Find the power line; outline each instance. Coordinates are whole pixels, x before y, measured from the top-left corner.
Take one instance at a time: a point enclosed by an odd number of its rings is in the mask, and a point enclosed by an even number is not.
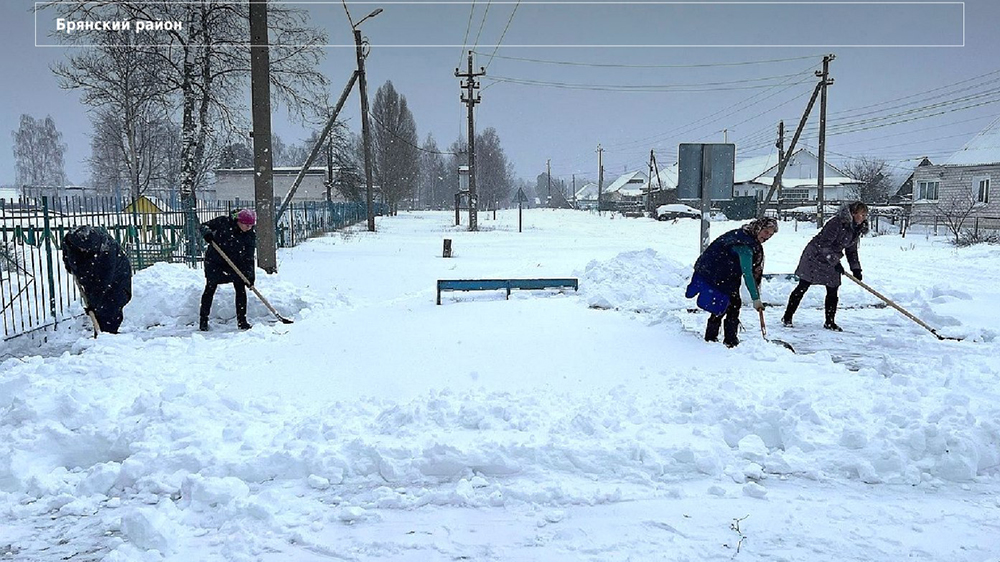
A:
[[[518,0],[514,7],[506,25],[497,43],[494,48],[493,52],[491,53],[490,58],[485,67],[485,69],[488,69],[502,42],[509,28],[515,14],[520,4],[520,0]]]
[[[425,149],[411,142],[407,139],[398,135],[398,134],[382,122],[374,115],[370,113],[369,117],[383,129],[395,138],[412,147],[422,152],[443,155],[449,155],[458,156],[458,153],[442,151],[436,151]]]
[[[592,63],[540,59],[497,55],[495,58],[543,64],[605,68],[701,68],[738,66],[773,63],[807,59],[814,59],[820,55],[815,55],[787,58],[756,61],[745,61],[729,63],[715,63],[680,65],[638,64]]]
[[[472,48],[474,50],[478,46],[479,40],[487,18],[488,12],[492,2],[492,0],[488,0],[477,34],[476,39]]]
[[[476,0],[472,0],[470,10],[469,20],[463,41],[462,47],[460,51],[460,56],[458,66],[461,66],[462,61],[462,57],[464,56],[467,44],[468,35],[471,30],[471,27],[474,13]]]
[[[756,89],[773,87],[777,84],[750,84],[754,82],[772,81],[795,76],[802,76],[802,73],[730,81],[681,84],[640,85],[592,84],[569,83],[499,76],[494,75],[488,79],[498,82],[504,82],[525,85],[584,90],[612,91],[655,92],[661,91],[694,92]],[[742,86],[734,86],[739,84],[745,84]]]
[[[612,145],[612,147],[622,147],[633,146],[665,138],[671,135],[680,135],[696,130],[701,127],[715,122],[767,100],[807,81],[812,81],[812,74],[808,72],[817,65],[813,64],[796,74],[799,75],[808,76],[768,95],[764,95],[766,91],[759,92],[736,104],[691,122],[658,134],[633,141],[628,141]],[[779,84],[772,87],[777,88],[784,84]],[[756,101],[751,101],[759,97]]]

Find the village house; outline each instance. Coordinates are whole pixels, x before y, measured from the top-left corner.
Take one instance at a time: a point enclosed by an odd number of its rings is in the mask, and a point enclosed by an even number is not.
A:
[[[1000,206],[992,179],[1000,177],[1000,117],[981,131],[943,163],[938,165],[921,165],[914,170],[912,181],[912,206],[911,219],[913,223],[935,224],[942,222],[962,221],[964,230],[990,229],[995,230],[1000,229]]]

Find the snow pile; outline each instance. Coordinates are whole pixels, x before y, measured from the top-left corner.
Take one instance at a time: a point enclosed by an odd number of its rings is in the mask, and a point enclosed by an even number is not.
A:
[[[133,278],[133,297],[123,312],[125,319],[121,331],[143,330],[154,326],[171,327],[180,327],[197,323],[201,295],[206,283],[201,269],[192,269],[182,264],[158,263],[137,273]],[[255,279],[255,286],[283,316],[293,317],[314,306],[320,300],[310,290],[299,288],[292,284],[258,270]],[[214,323],[220,321],[233,321],[236,316],[233,285],[219,285],[213,302],[210,320]],[[273,316],[248,288],[248,320],[270,320]]]
[[[683,296],[691,275],[691,266],[682,264],[651,249],[621,253],[611,260],[591,260],[580,277],[580,291],[590,307],[644,312],[682,309],[692,306],[692,301]]]

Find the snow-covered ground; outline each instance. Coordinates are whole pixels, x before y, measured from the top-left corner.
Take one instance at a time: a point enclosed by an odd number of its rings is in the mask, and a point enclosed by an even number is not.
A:
[[[763,339],[754,311],[745,308],[743,343],[734,349],[701,341],[705,318],[682,293],[697,253],[698,222],[599,217],[585,212],[531,210],[518,234],[516,210],[481,216],[479,234],[452,226],[450,213],[407,213],[379,220],[377,234],[354,229],[280,252],[278,276],[258,272],[259,290],[295,324],[277,324],[251,294],[251,331],[236,330],[231,288],[217,293],[210,333],[194,328],[202,272],[164,263],[138,273],[121,335],[89,338],[82,320],[39,341],[17,338],[0,347],[0,559],[144,561],[495,560],[501,561],[908,560],[995,562],[1000,559],[1000,284],[1000,247],[957,248],[923,232],[865,238],[860,252],[866,282],[945,334],[964,341],[941,340],[848,281],[841,290],[840,335],[821,330],[823,288],[810,290],[791,330],[778,322],[792,282],[778,278],[763,286],[770,337],[790,342],[798,354]],[[435,280],[447,278],[566,277],[580,277],[580,292],[446,292],[435,306]],[[787,223],[766,246],[766,272],[791,272],[815,226]],[[440,258],[443,238],[453,239],[455,258]],[[714,222],[713,237],[740,223]]]

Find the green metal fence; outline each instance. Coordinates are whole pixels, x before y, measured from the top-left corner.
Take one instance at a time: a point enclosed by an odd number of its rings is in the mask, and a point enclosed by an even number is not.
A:
[[[134,271],[138,271],[158,262],[181,262],[197,267],[203,258],[204,244],[199,235],[193,244],[188,244],[184,228],[184,211],[137,205],[112,197],[75,197],[57,198],[39,197],[0,201],[0,320],[4,340],[56,325],[80,312],[80,297],[74,281],[62,264],[61,246],[64,235],[82,224],[103,228],[117,240],[126,251]],[[367,216],[365,204],[355,203],[301,202],[290,205],[275,228],[278,247],[291,247],[315,236],[365,220]],[[236,209],[254,206],[253,202],[215,201],[199,201],[196,210],[198,221],[203,222]],[[376,211],[380,214],[385,210],[377,206]]]

